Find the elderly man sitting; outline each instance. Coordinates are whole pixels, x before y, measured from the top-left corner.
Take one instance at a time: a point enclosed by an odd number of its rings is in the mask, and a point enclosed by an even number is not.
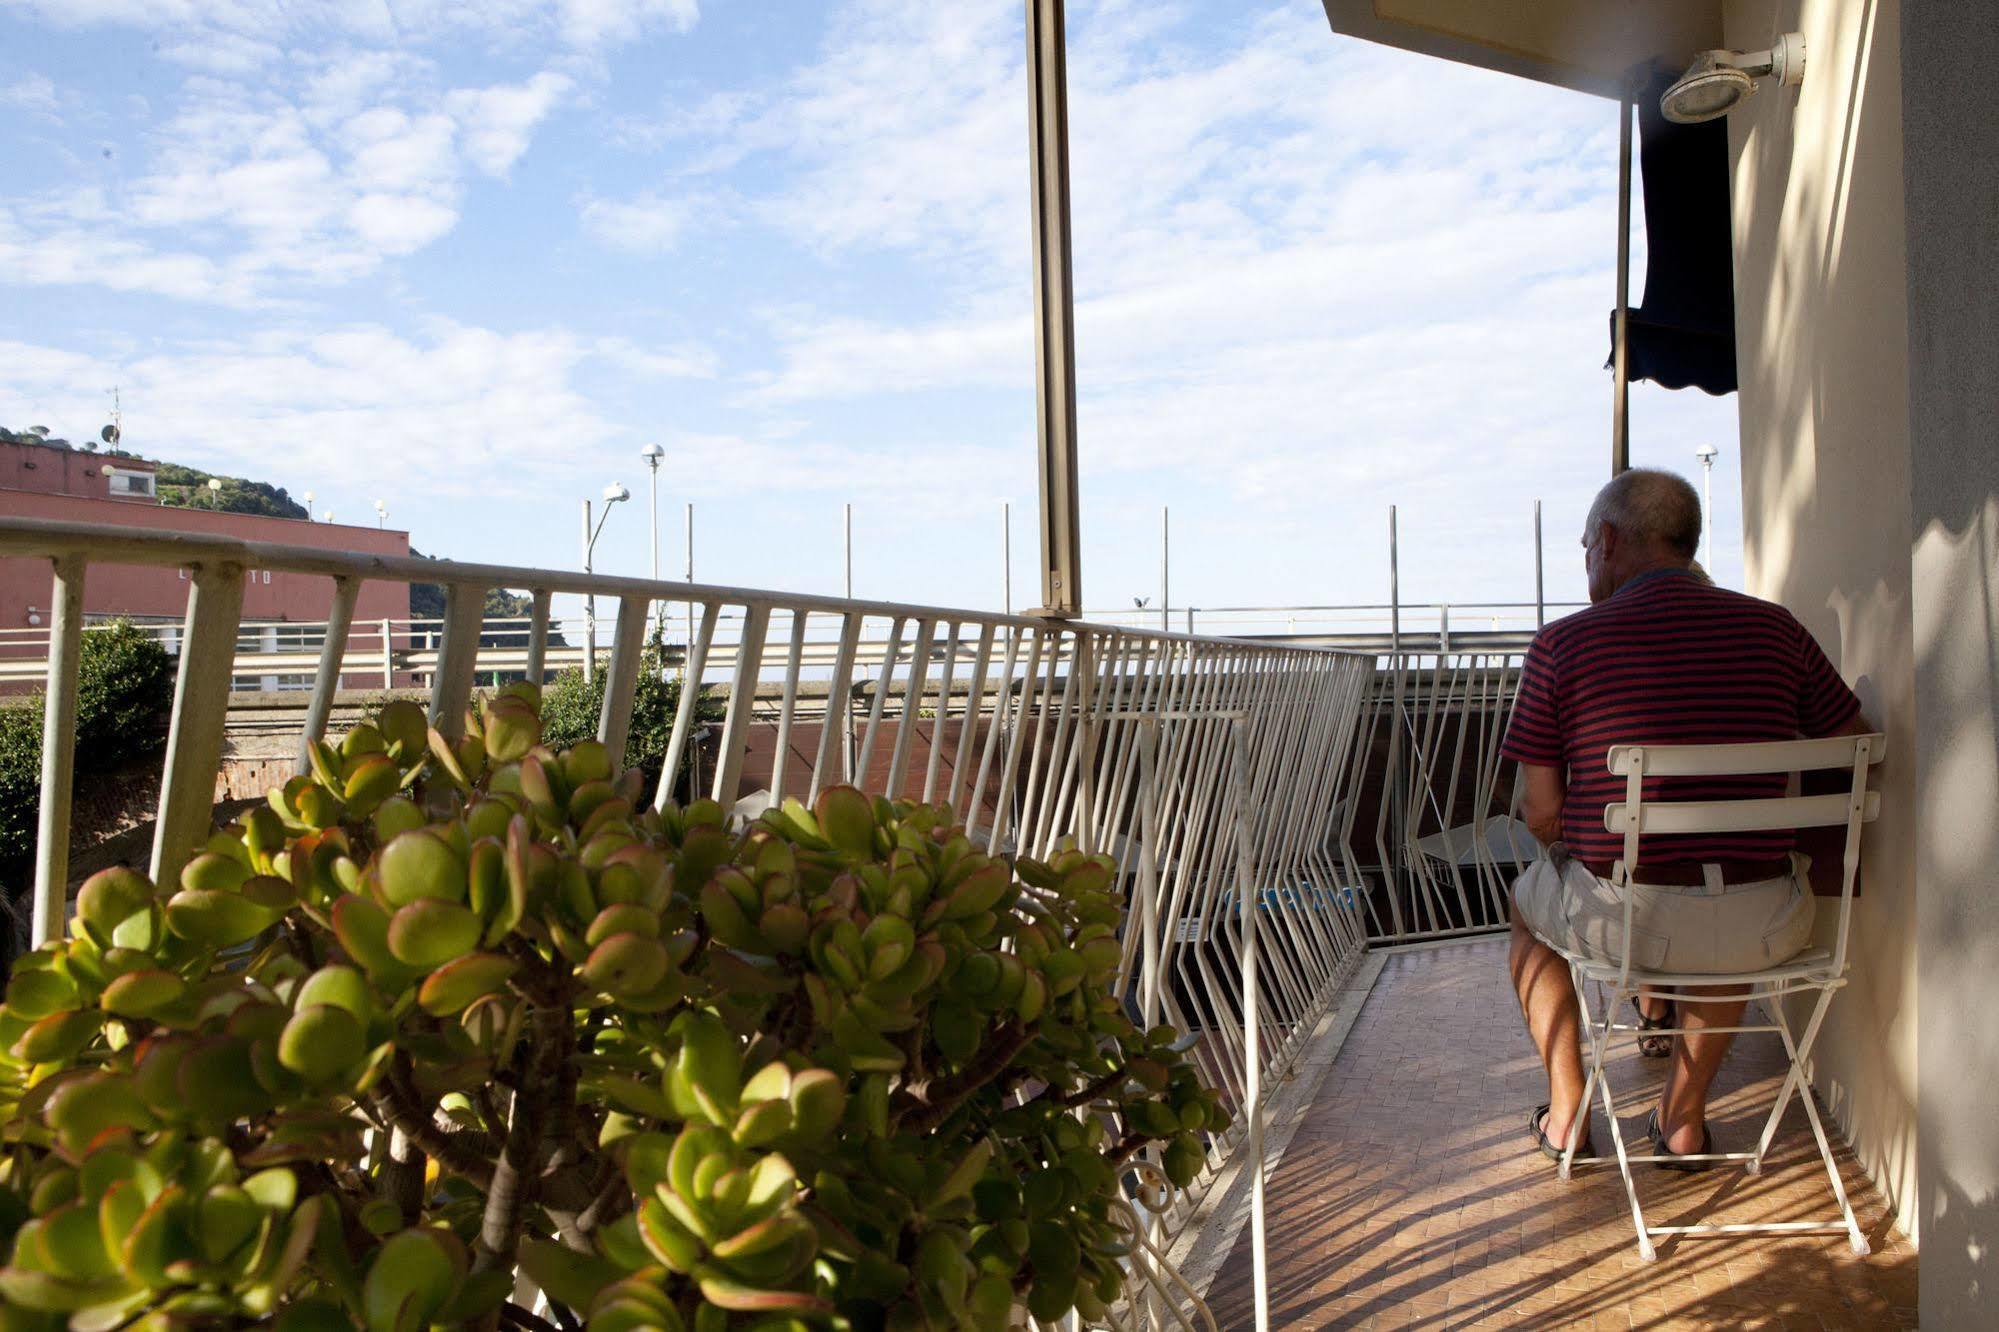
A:
[[[1604,807],[1623,798],[1623,779],[1608,772],[1605,755],[1613,744],[1760,742],[1863,732],[1859,704],[1807,631],[1784,608],[1711,585],[1692,565],[1702,528],[1699,500],[1689,483],[1669,473],[1631,469],[1604,486],[1590,509],[1582,537],[1592,606],[1543,628],[1529,649],[1503,753],[1524,766],[1526,822],[1549,852],[1514,883],[1510,969],[1526,1022],[1549,1077],[1549,1103],[1536,1108],[1527,1128],[1543,1153],[1558,1158],[1573,1126],[1587,1143],[1578,1004],[1564,961],[1545,941],[1617,963],[1631,946],[1634,966],[1690,973],[1738,973],[1782,962],[1809,944],[1815,902],[1792,856],[1793,835],[1783,831],[1645,837],[1636,878],[1631,942],[1623,939],[1622,903],[1610,881],[1622,840],[1604,829]],[[1733,1037],[1705,1029],[1738,1026],[1745,1007],[1738,988],[1704,987],[1715,1003],[1682,1003],[1668,1076],[1647,1132],[1659,1156],[1711,1153],[1706,1094]],[[1647,778],[1647,800],[1782,796],[1782,774],[1712,778]]]

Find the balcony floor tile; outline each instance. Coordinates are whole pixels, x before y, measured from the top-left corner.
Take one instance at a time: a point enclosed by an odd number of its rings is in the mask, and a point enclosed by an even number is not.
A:
[[[1688,1328],[1901,1328],[1914,1326],[1916,1255],[1847,1151],[1838,1152],[1843,1178],[1875,1254],[1855,1259],[1840,1235],[1664,1240],[1655,1264],[1638,1259],[1629,1213],[1615,1169],[1588,1170],[1564,1185],[1526,1139],[1526,1113],[1546,1092],[1506,978],[1504,938],[1485,938],[1390,955],[1315,1102],[1266,1186],[1273,1326],[1285,1328],[1612,1328],[1643,1332]],[[1802,1110],[1791,1107],[1760,1178],[1725,1168],[1694,1176],[1639,1168],[1640,1195],[1652,1224],[1832,1218],[1835,1209]],[[1711,1094],[1711,1123],[1723,1151],[1752,1143],[1785,1071],[1781,1047],[1773,1035],[1740,1038]],[[1641,1151],[1644,1114],[1656,1097],[1666,1062],[1641,1059],[1629,1045],[1608,1060],[1630,1148]],[[1249,1231],[1245,1228],[1207,1295],[1223,1329],[1252,1327]],[[1599,1105],[1593,1116],[1592,1140],[1608,1151],[1611,1141]]]

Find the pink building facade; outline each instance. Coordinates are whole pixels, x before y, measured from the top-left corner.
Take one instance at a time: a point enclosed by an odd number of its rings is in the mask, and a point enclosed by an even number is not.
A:
[[[0,441],[0,516],[163,530],[369,554],[407,556],[408,533],[401,531],[161,505],[154,494],[154,465],[144,460]],[[243,652],[316,644],[310,632],[288,633],[284,625],[314,626],[330,615],[334,585],[329,577],[257,569],[247,579],[243,608]],[[173,626],[183,619],[190,584],[186,570],[93,564],[85,577],[86,622],[126,618],[140,623]],[[0,656],[18,658],[44,656],[52,585],[47,561],[0,558]],[[363,582],[354,615],[356,638],[369,626],[394,620],[393,648],[408,648],[409,590],[402,582]],[[384,678],[380,672],[347,681],[357,687],[382,686]],[[264,687],[286,687],[293,680],[267,680]],[[398,671],[397,685],[410,682]]]

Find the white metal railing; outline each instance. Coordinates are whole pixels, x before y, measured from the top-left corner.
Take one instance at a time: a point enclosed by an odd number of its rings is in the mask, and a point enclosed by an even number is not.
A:
[[[1499,753],[1516,697],[1523,655],[1521,651],[1399,652],[1384,657],[1356,747],[1355,766],[1344,785],[1337,844],[1350,882],[1361,885],[1368,939],[1389,944],[1505,928],[1509,885],[1540,848],[1518,816],[1518,767]]]
[[[1363,763],[1356,747],[1377,667],[1372,655],[1091,624],[643,580],[347,553],[209,537],[0,519],[0,555],[50,559],[53,590],[33,925],[36,942],[54,937],[64,922],[83,583],[88,563],[188,567],[190,586],[150,864],[155,881],[171,881],[208,831],[232,678],[241,667],[243,571],[253,567],[331,578],[334,612],[324,628],[298,750],[323,732],[349,657],[356,594],[363,580],[443,583],[447,606],[429,687],[432,724],[457,732],[480,670],[483,598],[491,587],[527,588],[533,609],[521,667],[533,679],[547,671],[550,597],[588,592],[617,601],[598,736],[617,754],[625,749],[648,615],[663,597],[695,613],[683,669],[693,681],[728,683],[705,792],[726,803],[814,794],[825,781],[851,780],[882,794],[949,800],[990,848],[1043,855],[1066,838],[1117,854],[1132,883],[1120,984],[1137,1018],[1170,1022],[1196,1037],[1192,1057],[1238,1113],[1228,1132],[1209,1136],[1205,1174],[1183,1193],[1142,1163],[1130,1293],[1113,1326],[1193,1327],[1207,1312],[1156,1254],[1193,1222],[1194,1203],[1224,1169],[1241,1162],[1251,1176],[1259,1313],[1265,1312],[1261,1207],[1263,1087],[1284,1074],[1367,946],[1342,818]],[[695,689],[688,689],[669,733],[656,802],[668,801],[695,733]],[[823,688],[803,689],[808,661],[822,662]],[[808,692],[824,699],[815,717],[801,702]]]
[[[1489,648],[1523,646],[1542,613],[1567,613],[1568,603],[1538,607],[1532,602],[1281,607],[1174,608],[1165,615],[1147,608],[1089,614],[1090,622],[1117,628],[1151,629],[1240,638],[1294,640],[1314,645],[1377,652],[1394,643],[1446,652],[1477,645]],[[445,622],[442,618],[359,618],[350,622],[340,669],[344,687],[359,689],[428,685],[437,669]],[[315,675],[329,626],[326,621],[246,621],[241,622],[234,671],[238,688],[306,689]],[[535,624],[531,617],[487,617],[482,620],[474,679],[524,672]],[[615,634],[616,618],[550,614],[542,661],[548,670],[580,668],[589,642],[608,643]],[[49,627],[0,627],[0,684],[37,681],[46,676]],[[684,583],[671,583],[648,622],[676,664],[692,627]],[[823,634],[806,644],[804,670],[822,673],[832,664],[838,638]],[[725,666],[742,613],[725,611],[718,620],[717,667]],[[154,620],[137,625],[177,653],[182,625]],[[887,643],[879,637],[858,644],[861,661],[880,660]],[[104,616],[85,625],[86,633],[106,629],[116,617]]]

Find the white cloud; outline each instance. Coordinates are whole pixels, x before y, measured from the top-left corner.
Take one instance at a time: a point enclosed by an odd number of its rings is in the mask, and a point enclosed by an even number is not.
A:
[[[323,285],[350,280],[437,241],[456,227],[470,175],[504,176],[527,149],[533,132],[572,87],[569,76],[546,70],[522,82],[439,90],[434,67],[402,51],[341,51],[306,61],[295,94],[287,80],[251,82],[190,79],[179,111],[166,123],[148,168],[132,179],[119,199],[56,193],[21,200],[0,235],[15,261],[6,271],[14,280],[37,284],[88,282],[175,297],[240,304],[276,299],[297,283]],[[87,261],[92,249],[105,257],[100,265]]]
[[[54,119],[59,113],[58,91],[54,82],[46,76],[31,71],[9,74],[0,84],[0,106],[9,106],[28,113]]]
[[[323,41],[329,34],[376,44],[399,41],[417,44],[443,43],[470,35],[500,46],[528,47],[550,38],[587,51],[627,42],[651,31],[685,32],[699,20],[698,0],[487,0],[473,5],[455,0],[352,0],[348,3],[299,5],[282,0],[0,0],[0,5],[62,27],[125,26],[171,33],[183,38],[162,52],[202,68],[223,68],[219,62],[233,62],[233,73],[254,66],[241,63],[262,54],[272,58],[281,48]]]
[[[595,48],[629,41],[648,29],[657,27],[682,33],[693,27],[699,18],[698,0],[561,0],[560,6],[562,35],[573,45],[584,48]]]
[[[719,368],[718,359],[712,349],[692,344],[684,344],[661,348],[644,347],[624,338],[599,338],[594,346],[596,355],[640,378],[678,378],[703,379],[715,376]]]
[[[498,86],[477,90],[458,90],[446,100],[461,127],[465,154],[476,167],[490,176],[504,176],[526,150],[533,130],[546,117],[572,85],[567,76],[545,70],[523,84]]]
[[[579,214],[584,230],[601,242],[616,249],[637,253],[658,253],[672,249],[678,242],[690,219],[692,206],[685,200],[665,199],[653,193],[619,201],[594,198],[584,200]]]
[[[445,323],[411,338],[371,324],[320,332],[278,331],[231,343],[103,358],[20,342],[0,343],[0,401],[35,404],[57,419],[95,420],[107,385],[118,383],[130,422],[129,446],[144,455],[228,467],[253,476],[282,471],[280,478],[344,477],[461,494],[527,493],[561,469],[560,457],[546,448],[551,422],[584,433],[609,433],[615,428],[572,383],[573,373],[591,351],[577,336],[560,329],[512,334]]]

